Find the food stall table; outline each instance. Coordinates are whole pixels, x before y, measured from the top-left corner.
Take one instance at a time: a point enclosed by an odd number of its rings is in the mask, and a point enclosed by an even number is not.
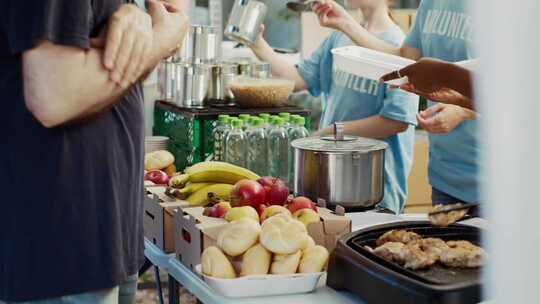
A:
[[[169,304],[179,304],[178,288],[180,284],[190,291],[198,300],[206,304],[248,303],[253,304],[282,304],[294,303],[298,304],[337,303],[364,303],[355,295],[346,291],[338,291],[326,286],[326,276],[322,277],[316,290],[311,293],[278,296],[245,298],[230,298],[222,296],[207,285],[199,275],[195,273],[179,261],[171,254],[166,254],[150,242],[149,240],[145,239],[145,254],[149,260],[160,265],[159,267],[169,270]],[[426,215],[404,215],[398,216],[365,212],[367,213],[357,213],[347,214],[352,220],[352,225],[354,231],[368,226],[407,220],[426,220]],[[474,219],[466,222],[467,224],[484,228],[487,227],[487,222],[481,219]]]

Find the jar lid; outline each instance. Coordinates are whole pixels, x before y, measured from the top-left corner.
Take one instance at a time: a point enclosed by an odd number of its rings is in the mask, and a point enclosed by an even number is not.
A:
[[[353,136],[345,136],[343,133],[344,129],[344,125],[340,123],[333,124],[335,130],[334,135],[319,137],[310,137],[298,139],[292,142],[291,144],[294,148],[312,151],[323,152],[334,152],[338,153],[349,152],[358,152],[365,153],[373,151],[384,150],[388,148],[388,144],[383,141],[372,139]]]

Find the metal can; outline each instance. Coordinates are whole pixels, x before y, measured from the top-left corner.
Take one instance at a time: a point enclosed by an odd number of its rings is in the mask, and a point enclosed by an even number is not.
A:
[[[236,0],[231,13],[230,21],[226,27],[224,34],[230,39],[247,45],[252,45],[256,40],[260,26],[264,21],[267,12],[267,8],[265,4],[259,1],[253,0]]]
[[[173,101],[174,96],[175,92],[174,93],[176,83],[175,80],[175,65],[172,60],[172,57],[161,61],[158,68],[158,88],[160,99],[167,101]]]
[[[270,63],[262,62],[258,62],[260,63],[253,63],[252,66],[252,77],[259,78],[269,78],[272,76],[271,71],[271,67]]]
[[[183,61],[194,64],[214,64],[218,62],[221,57],[220,49],[220,44],[221,40],[218,27],[215,26],[191,25],[188,34],[185,39],[180,50],[175,54],[174,59],[176,61]]]
[[[207,97],[206,99],[210,101],[231,101],[235,98],[229,88],[229,84],[237,75],[238,70],[238,66],[233,64],[221,63],[223,64],[213,65],[210,69],[210,82]]]

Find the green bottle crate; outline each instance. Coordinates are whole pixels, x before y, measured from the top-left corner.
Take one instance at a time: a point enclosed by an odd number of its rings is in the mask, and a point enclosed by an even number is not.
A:
[[[283,112],[300,115],[306,117],[306,128],[311,129],[310,110],[292,106],[286,106],[275,108],[268,108],[246,109],[235,107],[209,107],[202,109],[191,109],[178,107],[177,105],[163,101],[156,101],[154,111],[153,134],[157,136],[166,136],[170,138],[168,150],[175,156],[175,165],[178,171],[180,171],[191,165],[207,160],[211,159],[213,152],[213,131],[217,124],[218,115],[223,114],[234,116],[245,113],[255,115],[262,113],[277,114]]]

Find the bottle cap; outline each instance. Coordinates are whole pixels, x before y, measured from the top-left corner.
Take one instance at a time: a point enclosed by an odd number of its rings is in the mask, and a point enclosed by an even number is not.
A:
[[[259,117],[265,120],[266,122],[270,116],[270,114],[266,113],[262,113],[258,115],[260,116]]]
[[[274,119],[272,123],[274,125],[280,126],[284,124],[284,120],[282,118],[278,117],[274,118]]]
[[[298,125],[304,126],[305,124],[305,118],[303,117],[297,117],[295,120],[295,124]]]
[[[236,119],[232,121],[232,125],[235,127],[239,127],[243,126],[244,122],[243,121],[239,119]]]
[[[264,121],[265,123],[264,119],[260,118],[257,118],[253,120],[252,124],[257,127],[261,127],[264,126]]]
[[[291,114],[290,113],[282,112],[283,113],[279,113],[279,116],[282,118],[290,118]]]
[[[246,121],[251,115],[247,114],[241,114],[237,116],[242,120]]]
[[[220,123],[221,122],[224,123],[228,123],[230,120],[231,119],[230,116],[226,115],[219,115],[218,119]]]

